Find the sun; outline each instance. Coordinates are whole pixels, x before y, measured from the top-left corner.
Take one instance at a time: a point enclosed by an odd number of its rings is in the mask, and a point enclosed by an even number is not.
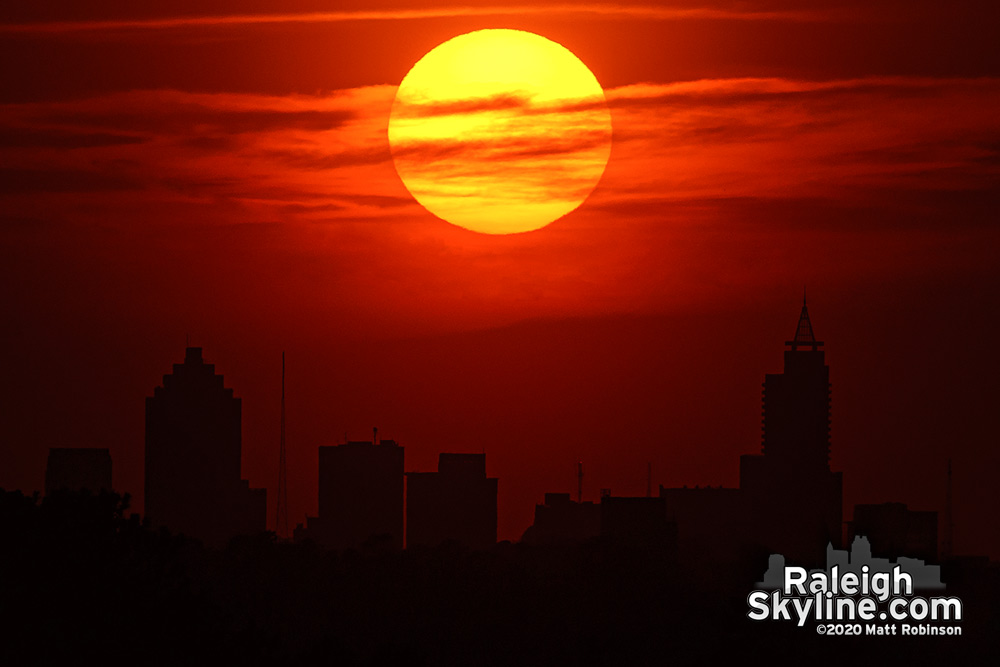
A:
[[[415,64],[399,85],[389,118],[388,139],[397,173],[414,198],[434,215],[466,229],[489,234],[507,234],[537,230],[578,208],[599,182],[610,155],[612,131],[611,118],[603,90],[593,73],[568,49],[539,35],[519,30],[491,29],[462,34],[437,46]]]

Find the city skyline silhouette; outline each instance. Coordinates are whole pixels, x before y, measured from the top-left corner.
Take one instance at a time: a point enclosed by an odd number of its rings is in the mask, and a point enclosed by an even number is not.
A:
[[[996,563],[985,557],[940,551],[936,511],[912,511],[903,503],[855,505],[851,519],[830,534],[829,517],[840,514],[842,472],[831,472],[828,455],[836,452],[827,428],[833,396],[823,352],[803,303],[796,334],[787,345],[782,373],[766,373],[763,384],[761,454],[743,455],[740,487],[660,486],[654,497],[649,468],[645,495],[617,495],[603,488],[597,502],[559,492],[546,493],[521,541],[497,541],[498,489],[519,480],[488,477],[488,454],[441,452],[436,472],[405,472],[404,446],[373,431],[371,440],[317,446],[319,511],[296,528],[290,540],[265,530],[264,492],[240,479],[241,405],[233,390],[194,346],[146,400],[147,443],[152,443],[146,479],[154,483],[154,514],[140,519],[128,497],[105,488],[113,466],[106,448],[51,449],[45,497],[0,490],[0,514],[11,545],[0,556],[5,571],[21,575],[5,586],[3,658],[53,662],[95,652],[109,657],[172,662],[196,650],[205,659],[252,663],[264,660],[300,663],[335,660],[349,664],[461,665],[543,661],[547,664],[658,664],[665,660],[734,659],[781,644],[794,656],[827,646],[810,627],[750,621],[745,608],[748,591],[780,589],[785,566],[811,567],[814,572],[886,573],[899,563],[918,589],[960,600],[961,622],[925,623],[913,627],[957,629],[958,635],[902,645],[860,637],[837,639],[869,660],[980,659],[989,652],[997,618],[989,612],[1000,587]],[[840,652],[820,652],[816,664],[840,662]],[[727,638],[706,642],[706,627]],[[838,548],[848,534],[852,550]]]
[[[783,372],[766,374],[762,389],[761,453],[742,455],[740,487],[660,487],[657,498],[651,498],[652,468],[648,469],[647,498],[613,495],[610,489],[602,489],[600,503],[582,502],[583,464],[579,462],[579,496],[575,503],[562,492],[547,492],[523,538],[534,544],[580,543],[598,536],[636,542],[661,539],[671,544],[684,567],[747,560],[754,550],[780,554],[798,563],[816,565],[848,535],[870,537],[880,556],[919,556],[933,562],[949,556],[951,524],[938,529],[938,511],[912,512],[903,503],[855,506],[852,519],[843,519],[842,472],[830,472],[831,394],[829,371],[804,298],[793,338],[785,342]],[[371,440],[317,447],[319,512],[297,523],[294,535],[280,535],[338,550],[358,549],[378,541],[394,549],[413,546],[436,547],[451,540],[471,549],[486,549],[497,543],[497,478],[486,479],[486,454],[440,453],[437,472],[404,471],[404,448],[392,439],[379,439],[376,427]],[[265,489],[251,489],[241,476],[242,422],[241,402],[212,364],[205,363],[201,347],[186,347],[185,357],[146,400],[145,497],[156,501],[144,514],[148,522],[220,547],[234,536],[263,533],[269,511]],[[111,491],[111,461],[107,449],[51,449],[46,472],[46,494],[65,488]],[[938,535],[947,532],[949,546],[939,545]],[[949,506],[939,514],[953,521]]]

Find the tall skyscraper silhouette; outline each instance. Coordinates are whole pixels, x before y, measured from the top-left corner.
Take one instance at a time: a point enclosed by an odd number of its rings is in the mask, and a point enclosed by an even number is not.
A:
[[[815,337],[806,302],[804,298],[794,339],[786,342],[783,373],[765,375],[762,402],[762,454],[741,456],[740,484],[752,513],[758,536],[768,548],[794,561],[819,564],[823,562],[827,542],[838,548],[842,541],[842,473],[831,471],[829,463],[831,387],[821,342]]]
[[[824,360],[823,342],[816,340],[804,298],[794,340],[785,342],[789,348],[784,353],[784,366],[782,374],[766,374],[763,386],[762,406],[763,410],[762,446],[764,455],[774,464],[801,473],[829,471],[830,433],[830,394],[829,369]]]
[[[146,399],[145,426],[145,516],[154,523],[217,545],[235,535],[263,531],[266,527],[266,489],[250,489],[248,481],[241,478],[241,399],[234,397],[233,389],[225,387],[223,377],[215,373],[214,365],[204,363],[201,348],[187,347],[184,364],[174,364],[172,374],[164,376],[162,386],[155,388],[153,396]]]

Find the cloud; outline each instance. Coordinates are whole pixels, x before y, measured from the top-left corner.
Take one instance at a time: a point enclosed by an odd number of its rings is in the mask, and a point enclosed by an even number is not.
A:
[[[580,152],[603,148],[608,144],[609,134],[601,130],[581,129],[540,136],[509,136],[499,135],[494,138],[469,140],[462,138],[421,141],[407,141],[393,149],[394,159],[402,159],[409,162],[430,163],[451,159],[458,159],[483,165],[499,161],[517,161],[534,158],[561,157]]]
[[[302,148],[295,150],[284,149],[271,151],[267,156],[287,167],[309,171],[324,171],[351,167],[368,166],[389,163],[392,158],[387,141],[383,143],[362,148],[342,150],[334,152],[315,150],[306,150]]]
[[[59,168],[37,169],[0,168],[0,194],[22,194],[113,192],[125,190],[133,190],[141,188],[141,182],[136,178],[124,173],[107,173],[102,171],[82,170]]]
[[[611,156],[601,182],[582,210],[623,212],[630,220],[655,219],[659,211],[688,202],[725,207],[739,201],[839,201],[868,206],[879,191],[898,199],[907,193],[978,192],[994,198],[1000,175],[1000,79],[948,79],[877,77],[864,79],[810,81],[773,78],[716,79],[659,84],[639,83],[606,90],[614,128]],[[71,101],[0,105],[0,142],[6,153],[2,204],[8,216],[54,219],[85,206],[95,217],[121,206],[161,210],[196,206],[225,212],[228,221],[283,221],[389,220],[419,212],[400,180],[387,139],[388,119],[396,88],[386,85],[341,90],[319,95],[261,95],[163,90],[133,91]],[[602,146],[607,135],[565,120],[590,109],[572,104],[538,114],[537,128],[551,122],[559,131],[517,135],[498,126],[496,133],[399,144],[394,153],[403,173],[407,163],[422,165],[431,179],[476,176],[476,188],[488,188],[490,175],[531,190],[532,195],[556,198],[586,190],[572,161],[587,158]],[[531,115],[515,96],[448,110],[490,119],[492,114]],[[547,190],[534,181],[538,176],[552,184]]]
[[[410,100],[402,104],[397,101],[393,110],[393,117],[403,120],[434,118],[438,117],[503,111],[512,112],[526,116],[537,116],[579,113],[605,110],[609,107],[603,94],[581,96],[576,98],[562,99],[551,101],[537,101],[533,95],[518,93],[501,93],[494,95],[451,100],[443,102]]]
[[[88,193],[90,211],[140,205],[134,199],[121,196],[124,190],[140,191],[148,208],[166,211],[173,205],[218,207],[229,215],[239,210],[247,223],[280,217],[289,220],[288,211],[301,210],[303,216],[335,211],[371,217],[380,210],[363,197],[393,197],[386,187],[400,187],[393,171],[384,167],[391,159],[385,137],[385,127],[394,87],[377,85],[314,95],[211,94],[171,90],[131,91],[62,102],[0,105],[0,141],[9,144],[4,159],[10,167],[2,189],[15,216],[58,211],[81,206],[80,195]],[[49,192],[60,196],[39,200],[30,193]],[[103,192],[107,197],[95,202],[92,195]]]
[[[2,127],[0,131],[0,148],[54,148],[63,149],[92,148],[106,146],[116,146],[142,143],[144,139],[139,136],[106,132],[88,132],[49,128],[43,129],[8,127]]]
[[[868,79],[805,81],[778,79],[723,79],[660,84],[636,84],[606,91],[615,124],[615,146],[609,171],[632,177],[618,196],[605,189],[609,198],[694,199],[705,197],[852,197],[859,189],[876,187],[926,189],[973,188],[998,177],[997,169],[989,164],[989,143],[1000,131],[1000,122],[991,111],[1000,105],[1000,79],[947,79],[875,77]]]
[[[315,24],[372,21],[400,21],[466,17],[488,17],[518,15],[571,16],[580,18],[621,19],[635,19],[661,21],[705,20],[811,22],[845,17],[844,13],[833,9],[821,10],[762,10],[704,7],[664,7],[639,4],[625,5],[595,3],[578,5],[566,4],[479,7],[462,5],[417,9],[371,10],[260,14],[242,14],[107,20],[57,21],[0,25],[0,33],[51,35],[91,32],[150,30],[163,30],[187,28],[287,24]],[[857,19],[856,11],[849,16]]]
[[[427,101],[418,102],[410,101],[405,104],[398,104],[394,112],[394,117],[405,119],[419,119],[452,115],[460,115],[494,111],[527,110],[531,105],[531,97],[527,95],[514,93],[504,93],[496,95],[455,100],[450,100],[445,102]]]
[[[763,101],[804,101],[840,97],[846,94],[869,95],[889,92],[894,98],[929,99],[939,97],[944,90],[982,91],[995,89],[998,80],[989,78],[967,79],[947,79],[928,77],[872,77],[853,79],[810,81],[779,78],[759,78],[747,77],[731,79],[708,79],[670,83],[640,83],[618,87],[604,92],[611,107],[657,106],[669,102],[681,103],[688,101],[704,104],[739,104]]]
[[[220,136],[286,130],[323,131],[338,128],[351,119],[353,111],[345,109],[239,108],[224,104],[219,104],[203,95],[179,96],[175,99],[160,99],[160,104],[153,107],[147,105],[141,94],[131,93],[124,96],[110,96],[101,107],[67,104],[56,107],[53,111],[37,115],[38,121],[52,125],[68,125],[96,129],[113,129],[118,131],[208,135]],[[246,96],[252,99],[260,96]]]

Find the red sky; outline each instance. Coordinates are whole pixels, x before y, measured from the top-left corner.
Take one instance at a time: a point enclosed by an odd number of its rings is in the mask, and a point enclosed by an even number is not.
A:
[[[918,509],[943,509],[946,459],[954,459],[956,548],[1000,556],[993,518],[1000,505],[995,427],[998,363],[991,349],[997,326],[1000,174],[1000,53],[994,44],[999,12],[991,2],[780,2],[534,4],[505,10],[478,1],[409,6],[406,2],[201,2],[20,3],[0,9],[0,304],[5,361],[0,394],[0,487],[40,489],[48,446],[108,446],[115,461],[115,483],[141,503],[143,400],[182,356],[187,333],[244,401],[244,476],[276,492],[280,351],[287,350],[290,504],[293,523],[316,511],[316,446],[379,432],[406,445],[407,470],[432,470],[438,451],[486,451],[489,473],[500,477],[500,538],[518,539],[544,492],[573,489],[576,460],[584,460],[588,498],[604,486],[619,494],[643,494],[647,460],[656,484],[737,484],[738,454],[759,451],[760,383],[765,372],[780,372],[782,342],[793,333],[803,284],[808,286],[813,324],[827,347],[833,385],[833,466],[845,473],[846,514],[855,502],[903,501]],[[506,237],[477,235],[436,219],[412,200],[393,169],[385,132],[395,87],[420,56],[454,35],[489,27],[527,29],[561,43],[583,59],[606,90],[615,131],[605,176],[583,207],[540,231]]]

